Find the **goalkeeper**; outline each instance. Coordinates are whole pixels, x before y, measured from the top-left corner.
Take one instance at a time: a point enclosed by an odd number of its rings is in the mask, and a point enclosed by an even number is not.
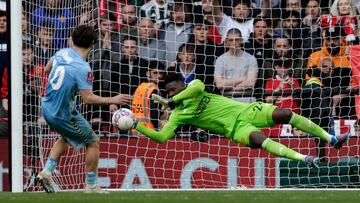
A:
[[[170,99],[165,99],[158,95],[153,94],[152,99],[162,104],[164,108],[169,108],[173,109],[172,113],[167,122],[160,132],[150,129],[139,123],[135,122],[134,126],[136,130],[153,140],[163,143],[174,136],[174,132],[177,127],[181,125],[188,124],[220,134],[237,143],[242,144],[254,149],[261,148],[274,155],[290,159],[304,162],[310,166],[315,167],[319,167],[319,158],[317,157],[303,155],[265,136],[259,128],[270,127],[276,124],[290,124],[298,129],[312,134],[328,142],[337,149],[341,148],[343,144],[349,139],[350,133],[337,136],[333,136],[311,121],[304,117],[285,109],[273,105],[260,102],[248,103],[237,102],[225,97],[206,92],[204,84],[199,80],[193,80],[186,88],[180,74],[169,74],[164,81]]]

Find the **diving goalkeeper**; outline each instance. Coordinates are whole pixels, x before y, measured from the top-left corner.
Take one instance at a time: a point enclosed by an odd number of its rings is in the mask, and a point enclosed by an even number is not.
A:
[[[206,92],[204,84],[199,80],[194,80],[186,87],[180,75],[176,74],[169,74],[165,79],[165,86],[170,99],[165,99],[158,95],[153,94],[152,99],[163,105],[164,108],[169,108],[173,109],[168,121],[164,126],[161,131],[157,131],[150,129],[139,123],[135,122],[134,126],[136,130],[153,140],[162,143],[173,137],[175,131],[178,126],[186,124],[190,124],[203,129],[209,130],[212,132],[223,135],[227,138],[237,143],[242,144],[254,149],[261,148],[277,156],[304,162],[310,166],[315,167],[319,167],[319,157],[303,155],[265,136],[260,129],[264,127],[271,127],[277,124],[289,124],[305,132],[310,133],[330,143],[334,148],[339,149],[350,137],[349,133],[337,136],[332,136],[320,127],[308,119],[293,112],[287,109],[280,108],[274,105],[260,102],[248,103],[241,103],[222,96]]]

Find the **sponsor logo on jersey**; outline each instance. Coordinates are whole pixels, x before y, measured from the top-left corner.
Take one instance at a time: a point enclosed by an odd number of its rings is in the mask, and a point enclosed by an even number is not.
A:
[[[192,117],[192,118],[196,118],[200,116],[205,110],[207,108],[208,104],[210,101],[211,100],[210,97],[204,96],[203,96],[197,107],[194,111]]]

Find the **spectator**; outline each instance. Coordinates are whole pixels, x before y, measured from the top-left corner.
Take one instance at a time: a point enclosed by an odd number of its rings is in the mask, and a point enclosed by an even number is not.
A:
[[[333,21],[333,23],[335,23],[343,28],[346,34],[346,41],[350,42],[354,42],[358,43],[359,41],[358,37],[360,33],[359,26],[358,27],[359,20],[358,13],[355,6],[354,2],[351,0],[335,0],[331,8],[330,12],[332,16],[331,16],[326,16],[322,18],[323,26],[330,17]],[[333,17],[334,16],[338,17],[335,21]]]
[[[249,89],[253,89],[257,78],[257,74],[258,70],[257,62],[255,57],[242,50],[242,39],[240,30],[233,28],[228,31],[227,37],[225,43],[227,49],[228,47],[228,51],[222,55],[216,60],[214,78],[215,76],[215,83],[217,87],[224,95],[229,96],[234,96],[235,93],[243,93]],[[235,98],[235,100],[239,101],[248,102],[252,102],[256,99],[252,97],[246,97],[244,98]]]
[[[165,41],[157,39],[156,36],[156,30],[154,26],[154,24],[151,19],[147,18],[142,18],[139,24],[139,56],[140,58],[144,58],[150,60],[156,59],[162,63],[163,65],[167,66],[166,59],[166,45]]]
[[[0,78],[2,78],[3,73],[5,69],[9,64],[8,65],[8,60],[7,47],[8,43],[7,24],[7,14],[5,11],[1,11],[0,9],[0,62]]]
[[[281,37],[274,40],[273,51],[272,58],[265,59],[263,67],[264,71],[264,79],[272,78],[275,76],[273,66],[274,68],[274,60],[281,59],[291,59],[292,61],[292,65],[291,70],[293,73],[293,77],[299,80],[302,80],[305,71],[304,71],[302,67],[303,63],[302,59],[293,52],[291,44],[292,44],[292,40],[286,37]],[[301,83],[302,85],[302,81],[298,81]]]
[[[307,26],[308,27],[318,27],[319,25],[317,21],[320,16],[321,9],[320,7],[319,0],[309,0],[307,4],[305,9],[305,13],[306,15],[303,19],[303,25]]]
[[[334,123],[333,119],[336,113],[335,108],[338,104],[342,102],[340,95],[333,95],[330,90],[341,87],[345,88],[350,85],[351,74],[351,70],[348,68],[338,68],[334,67],[333,60],[329,57],[323,57],[320,62],[319,66],[315,65],[307,69],[307,73],[308,77],[306,83],[306,84],[303,88],[306,93],[306,91],[309,93],[302,95],[301,104],[301,114],[309,118],[324,129],[331,134],[335,134],[334,131]],[[318,153],[320,157],[325,157],[325,151],[323,148],[326,143],[316,140],[319,147]],[[318,91],[321,89],[323,91]]]
[[[319,0],[310,0],[307,4],[306,8],[305,9],[305,13],[306,15],[302,22],[303,31],[304,35],[303,38],[305,39],[303,40],[304,56],[302,57],[306,58],[313,52],[318,50],[321,49],[322,43],[322,34],[320,26],[318,22],[320,15],[320,11],[321,11],[320,7]]]
[[[239,29],[241,32],[242,38],[244,42],[247,42],[249,38],[250,34],[253,30],[253,19],[251,16],[251,4],[250,0],[234,0],[232,3],[232,10],[233,16],[231,17],[228,16],[223,13],[220,6],[219,0],[214,0],[213,3],[215,7],[214,8],[215,22],[220,33],[222,37],[223,42],[227,36],[228,30],[235,28]]]
[[[90,0],[83,3],[82,2],[81,9],[81,13],[78,17],[77,24],[80,25],[87,24],[85,25],[90,25],[95,27],[96,23],[97,15],[97,10],[96,3],[94,0]]]
[[[195,18],[196,20],[196,16],[204,16],[202,17],[206,19],[206,21],[210,23],[209,28],[209,33],[208,37],[211,42],[218,45],[222,44],[222,37],[217,28],[214,17],[213,12],[214,8],[213,5],[212,0],[202,0],[201,5],[201,11],[197,13],[196,14]]]
[[[2,104],[0,108],[0,138],[5,137],[10,137],[9,127],[8,118],[8,74],[8,68],[6,67],[5,66],[1,81],[2,85],[1,89],[0,90],[0,94],[1,104]]]
[[[272,58],[272,52],[273,42],[271,36],[269,36],[268,31],[271,25],[271,21],[269,19],[265,19],[260,17],[254,19],[253,24],[254,22],[254,30],[255,31],[250,34],[249,42],[245,43],[245,50],[252,55],[253,55],[257,58],[258,64],[261,67],[263,64],[263,59],[266,58]]]
[[[154,129],[159,129],[161,125],[159,122],[162,115],[160,111],[159,105],[150,99],[152,94],[160,94],[159,86],[158,86],[163,77],[164,66],[157,61],[150,61],[149,69],[146,74],[148,81],[143,82],[139,85],[135,91],[133,98],[132,107],[132,112],[134,113],[134,117],[138,119],[139,122],[143,124],[149,128]]]
[[[134,4],[127,3],[122,6],[122,28],[120,29],[120,33],[127,35],[134,36],[138,36],[138,32],[137,27],[138,21],[136,12],[136,8]]]
[[[164,27],[169,21],[169,15],[170,7],[169,0],[150,0],[150,1],[145,4],[146,5],[141,6],[140,13],[141,18],[148,18],[152,20],[155,24],[154,28],[157,32],[161,27]]]
[[[292,60],[286,59],[287,60],[279,59],[274,61],[275,69],[276,74],[274,78],[267,80],[266,79],[265,92],[271,92],[276,93],[283,92],[288,93],[292,93],[294,89],[300,88],[299,82],[295,79],[291,77],[291,71],[290,71],[292,64]],[[284,108],[289,109],[298,114],[300,113],[299,106],[296,99],[290,95],[288,96],[268,96],[264,98],[267,103],[272,103],[277,106]]]
[[[195,19],[193,34],[190,36],[189,43],[195,45],[195,64],[201,65],[200,64],[206,65],[205,66],[205,70],[207,74],[207,77],[210,77],[208,81],[214,81],[213,77],[215,68],[214,65],[217,57],[221,55],[225,52],[225,48],[222,46],[218,46],[216,45],[208,39],[209,31],[209,29],[211,25],[208,21],[203,19],[202,17],[199,17]],[[216,87],[214,86],[211,88],[213,89]]]
[[[31,22],[33,26],[32,30],[36,33],[41,26],[46,26],[51,23],[55,28],[53,39],[55,41],[51,44],[55,45],[52,47],[58,49],[68,47],[68,41],[72,29],[75,25],[75,17],[71,10],[67,8],[62,7],[63,4],[58,0],[47,0],[45,6],[38,8],[32,12],[32,18]]]
[[[24,112],[23,120],[27,122],[25,128],[27,135],[31,134],[35,134],[39,131],[37,122],[41,118],[40,113],[40,105],[41,97],[44,93],[47,78],[44,72],[40,71],[44,69],[42,67],[38,67],[34,66],[34,51],[32,46],[28,44],[23,43],[22,47],[23,61],[23,76],[24,80],[23,87],[24,94],[23,98],[24,102],[23,108]]]
[[[285,8],[286,9],[284,10],[289,12],[294,11],[300,14],[302,14],[301,12],[302,12],[301,4],[301,0],[286,0]],[[304,15],[300,15],[302,16]]]
[[[115,16],[109,13],[110,14],[101,14],[99,22],[100,38],[95,45],[92,57],[93,77],[94,75],[93,86],[94,92],[99,95],[106,97],[110,96],[111,79],[111,69],[113,64],[112,61],[120,61],[121,58],[120,55],[121,50],[120,45],[120,37],[118,33],[114,31],[115,29],[115,24],[116,20]],[[109,119],[109,114],[108,107],[92,106],[92,113],[88,117],[92,124],[94,130],[100,130],[100,121]]]
[[[99,8],[99,12],[98,12],[100,16],[104,14],[109,14],[115,16],[116,21],[114,22],[115,24],[116,30],[120,30],[120,29],[122,26],[122,15],[121,2],[124,0],[116,0],[112,1],[104,0],[95,0],[98,2]]]
[[[178,54],[178,61],[175,65],[168,68],[168,72],[173,72],[181,74],[183,80],[186,85],[188,84],[195,79],[198,79],[204,82],[206,86],[207,86],[213,89],[213,83],[214,85],[213,77],[211,77],[212,73],[206,72],[205,67],[201,64],[195,64],[195,48],[194,46],[190,44],[184,43],[179,47]]]
[[[121,58],[120,63],[117,61],[113,61],[111,68],[111,79],[110,92],[113,94],[118,92],[123,93],[130,94],[134,94],[135,90],[142,82],[147,81],[146,73],[148,70],[149,64],[148,60],[138,57],[138,38],[131,36],[124,36],[122,41]]]
[[[338,72],[342,76],[338,76],[338,82],[333,84],[343,84],[340,86],[345,86],[346,80],[342,78],[350,74],[351,76],[351,66],[346,54],[346,46],[343,40],[345,35],[345,34],[342,28],[338,26],[330,27],[330,28],[326,29],[325,34],[325,38],[324,43],[322,49],[311,54],[307,65],[307,69],[314,67],[319,67],[321,62],[323,58],[329,58],[332,60],[334,67],[334,72]],[[348,97],[342,99],[339,105],[339,116],[344,117],[354,116],[354,111],[353,98]],[[306,77],[309,78],[310,77],[307,73]]]
[[[259,69],[258,72],[257,81],[255,87],[256,91],[257,90],[263,91],[265,74],[264,71],[263,67],[263,63],[264,59],[268,58],[272,58],[272,52],[273,42],[271,36],[269,36],[268,32],[269,28],[271,25],[271,21],[260,17],[256,17],[253,22],[254,24],[254,32],[250,34],[249,42],[245,43],[245,50],[250,54],[256,57]]]
[[[29,27],[29,23],[27,14],[23,11],[22,14],[22,40],[28,43],[32,43],[33,40],[31,35],[30,32]]]
[[[280,31],[276,32],[274,37],[278,37],[285,36],[291,39],[293,43],[292,46],[295,52],[301,53],[300,56],[302,56],[302,46],[303,30],[301,27],[301,21],[300,14],[296,11],[284,11],[282,15],[282,21]]]
[[[173,7],[170,14],[170,21],[165,28],[162,32],[161,30],[160,39],[165,39],[166,44],[167,58],[167,63],[170,64],[176,61],[177,52],[182,44],[187,42],[192,29],[192,25],[190,22],[190,11],[187,4],[181,2],[177,2],[173,4]]]
[[[325,34],[325,40],[324,40],[322,49],[311,54],[309,58],[309,60],[307,64],[307,68],[313,67],[314,66],[319,67],[322,59],[326,57],[328,57],[332,59],[335,68],[349,68],[350,64],[347,58],[346,53],[346,44],[343,43],[342,39],[345,34],[342,29],[338,26],[337,26],[326,29]]]
[[[41,66],[45,67],[50,58],[54,55],[55,51],[54,47],[52,43],[55,41],[53,40],[54,34],[54,28],[51,24],[45,23],[38,29],[37,38],[35,42],[34,53],[35,60],[35,64]]]

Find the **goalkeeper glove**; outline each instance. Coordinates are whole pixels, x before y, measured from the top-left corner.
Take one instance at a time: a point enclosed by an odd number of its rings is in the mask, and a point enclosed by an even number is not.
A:
[[[167,109],[174,109],[176,106],[175,101],[174,103],[172,99],[168,99],[164,98],[161,96],[157,94],[153,94],[152,93],[151,98],[154,102],[162,105],[162,109],[161,110],[163,111]]]

